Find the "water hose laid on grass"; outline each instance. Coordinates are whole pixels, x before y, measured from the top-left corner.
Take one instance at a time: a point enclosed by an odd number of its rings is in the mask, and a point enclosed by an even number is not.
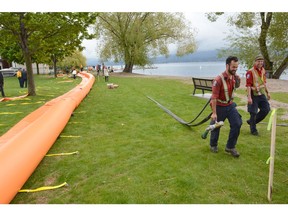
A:
[[[192,120],[188,122],[185,121],[172,112],[161,104],[149,96],[145,96],[149,99],[155,103],[162,109],[171,116],[177,121],[182,124],[188,126],[193,127],[198,126],[208,121],[210,118],[212,114],[212,112],[206,117],[202,120],[200,122],[196,123],[193,124],[203,112],[210,102],[210,98],[198,115]]]

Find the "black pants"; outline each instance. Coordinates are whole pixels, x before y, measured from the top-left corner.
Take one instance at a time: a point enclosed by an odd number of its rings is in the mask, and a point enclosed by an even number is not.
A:
[[[22,78],[18,78],[20,87],[23,88],[24,86],[24,82]]]
[[[256,126],[256,124],[262,121],[268,114],[270,110],[270,105],[265,95],[261,95],[257,96],[252,95],[252,99],[253,103],[248,105],[248,111],[250,114],[250,129],[251,133],[255,132],[257,131]],[[259,108],[259,113],[258,111]]]
[[[23,79],[23,85],[26,89],[27,87],[27,79]]]
[[[3,85],[0,85],[0,89],[2,96],[2,97],[6,97],[5,96]]]
[[[234,102],[230,105],[226,106],[217,106],[216,109],[217,117],[217,121],[223,121],[223,122],[227,119],[228,119],[230,126],[230,130],[228,138],[226,145],[226,147],[231,149],[235,148],[238,138],[240,134],[240,130],[242,123],[242,118],[240,114],[238,112],[236,108],[236,104]],[[211,130],[210,142],[210,146],[217,146],[220,132],[220,128],[217,128],[212,131]],[[216,122],[212,121],[210,123],[211,125],[215,123]]]

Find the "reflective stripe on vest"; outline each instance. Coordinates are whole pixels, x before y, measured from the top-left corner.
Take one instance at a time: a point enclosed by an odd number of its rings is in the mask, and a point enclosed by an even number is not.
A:
[[[218,76],[220,76],[222,81],[225,97],[225,101],[218,99],[217,100],[218,102],[226,104],[230,102],[234,97],[234,94],[235,84],[234,84],[232,92],[232,95],[230,99],[229,94],[229,93],[227,84],[222,73]]]
[[[254,96],[265,94],[265,84],[264,80],[265,70],[263,67],[261,70],[261,75],[260,77],[258,73],[254,68],[254,67],[250,69],[252,73],[253,79],[253,87],[257,89],[252,89],[253,95],[256,95]]]

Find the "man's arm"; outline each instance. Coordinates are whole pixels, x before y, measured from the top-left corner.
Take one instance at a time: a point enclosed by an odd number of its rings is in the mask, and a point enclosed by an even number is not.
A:
[[[211,119],[216,122],[217,121],[217,117],[216,108],[217,100],[215,99],[211,99],[211,104],[212,112]]]
[[[246,82],[247,94],[247,98],[248,104],[252,104],[253,103],[251,95],[251,91],[253,88],[253,77],[251,71],[247,71],[246,76]]]
[[[268,100],[270,100],[271,97],[267,87],[267,84],[265,82],[265,89],[266,95]]]
[[[252,104],[253,103],[251,95],[251,87],[249,86],[247,86],[247,96],[248,104]]]
[[[240,87],[241,79],[238,74],[235,74],[235,88],[239,88]]]

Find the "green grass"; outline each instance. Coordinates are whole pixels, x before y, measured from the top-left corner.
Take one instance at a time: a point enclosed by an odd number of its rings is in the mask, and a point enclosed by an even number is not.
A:
[[[270,153],[270,134],[267,130],[265,124],[259,124],[260,137],[250,136],[248,125],[244,122],[248,119],[248,113],[240,110],[243,120],[243,124],[237,146],[241,156],[237,160],[224,152],[226,142],[229,130],[229,124],[227,120],[221,131],[219,142],[219,154],[212,154],[209,149],[209,138],[203,140],[200,136],[209,123],[196,127],[187,127],[180,124],[145,96],[150,96],[188,122],[197,115],[208,100],[191,96],[193,89],[192,84],[185,84],[178,80],[160,78],[126,77],[111,76],[109,81],[119,85],[118,89],[108,89],[103,79],[95,83],[90,93],[75,111],[60,137],[51,148],[49,153],[54,153],[80,151],[78,155],[51,157],[45,157],[23,187],[31,189],[51,185],[57,185],[67,181],[69,186],[53,190],[34,193],[18,193],[11,203],[48,203],[71,204],[75,203],[98,204],[155,204],[186,204],[239,203],[243,204],[268,203],[267,199],[268,177],[269,167],[266,163]],[[274,181],[274,187],[272,203],[287,203],[287,183],[288,179],[287,170],[288,155],[287,140],[287,127],[277,127],[277,132]],[[209,106],[202,115],[200,119],[206,117],[210,112]],[[41,94],[32,100],[41,101]],[[13,107],[7,105],[14,102],[5,102],[7,109]],[[31,111],[37,107],[31,107]],[[19,110],[23,109],[22,105]]]
[[[271,98],[280,102],[287,103],[288,103],[288,93],[286,92],[272,92],[271,94]]]
[[[0,102],[0,115],[1,119],[0,124],[0,135],[4,134],[8,130],[19,121],[31,112],[38,108],[48,101],[67,92],[81,82],[80,78],[75,80],[67,77],[55,78],[53,76],[43,75],[35,75],[34,78],[35,79],[36,91],[37,96],[33,97],[26,97],[24,98],[6,102]],[[27,88],[20,88],[18,79],[15,77],[4,77],[4,91],[6,97],[15,97],[27,94]]]

